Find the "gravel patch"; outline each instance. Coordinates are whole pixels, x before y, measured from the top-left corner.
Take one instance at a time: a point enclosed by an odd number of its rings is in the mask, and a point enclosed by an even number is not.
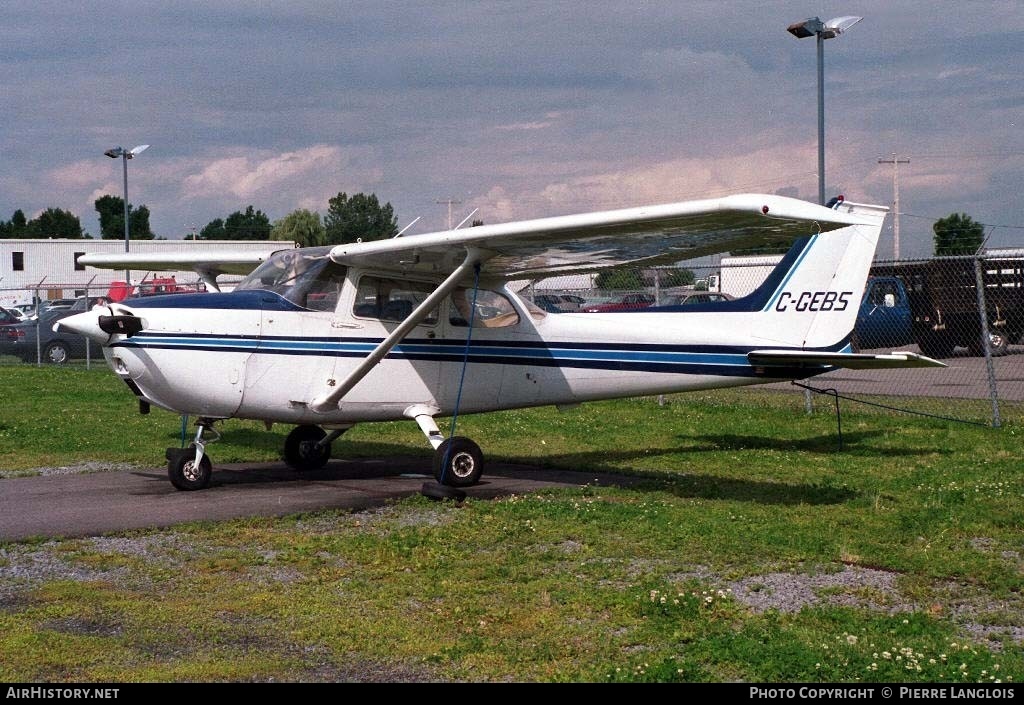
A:
[[[835,573],[775,573],[748,577],[728,585],[737,600],[759,613],[774,609],[784,613],[796,612],[805,607],[821,605],[835,605],[868,608],[890,613],[913,611],[916,606],[901,597],[895,585],[896,574],[869,568],[845,566],[843,570]],[[884,599],[884,603],[874,599],[875,594]]]
[[[119,472],[143,469],[143,466],[128,463],[104,461],[89,461],[72,465],[51,467],[40,467],[17,471],[8,471],[0,470],[0,478],[32,476],[50,476],[104,472]]]
[[[1007,627],[1003,626],[984,625],[971,622],[963,625],[964,630],[971,636],[984,645],[991,651],[1000,653],[1003,649],[1002,639],[1008,639],[1018,645],[1024,644],[1024,627],[1016,626]]]
[[[162,533],[131,537],[94,537],[88,540],[99,552],[140,558],[151,564],[171,568],[182,567],[191,560],[210,551],[209,549],[201,550],[188,538],[178,533]]]
[[[110,570],[96,570],[67,562],[54,555],[51,549],[59,545],[55,542],[48,542],[41,545],[28,548],[17,546],[6,548],[0,548],[0,584],[9,583],[34,585],[51,580],[68,580],[80,582],[101,581],[115,581],[123,577],[126,571],[121,567]]]

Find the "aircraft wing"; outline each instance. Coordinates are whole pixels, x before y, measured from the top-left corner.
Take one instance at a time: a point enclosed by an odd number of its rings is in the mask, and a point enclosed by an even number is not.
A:
[[[946,363],[915,353],[902,351],[880,354],[863,354],[803,351],[799,350],[757,350],[748,353],[747,358],[752,365],[763,366],[781,366],[792,367],[797,365],[830,366],[852,369],[875,369],[921,367],[946,367]]]
[[[465,258],[467,250],[477,249],[485,256],[484,273],[509,280],[590,271],[614,266],[668,263],[736,249],[758,247],[768,240],[789,239],[858,224],[878,224],[888,209],[842,204],[835,209],[785,197],[759,194],[741,194],[727,197],[472,227],[460,230],[403,236],[388,240],[336,245],[330,255],[338,263],[405,272],[420,271],[443,275],[453,272]]]
[[[82,255],[77,259],[80,264],[105,269],[125,269],[151,271],[180,271],[193,270],[206,281],[215,280],[220,274],[246,275],[270,257],[272,253],[241,250],[208,251],[189,251],[146,253],[122,253],[116,254],[94,253]]]

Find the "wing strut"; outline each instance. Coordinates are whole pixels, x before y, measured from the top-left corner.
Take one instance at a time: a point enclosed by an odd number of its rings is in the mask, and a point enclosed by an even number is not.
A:
[[[418,324],[447,296],[474,267],[489,257],[476,248],[467,248],[466,256],[462,263],[386,338],[340,383],[317,396],[308,406],[316,412],[325,413],[337,409],[340,400]]]

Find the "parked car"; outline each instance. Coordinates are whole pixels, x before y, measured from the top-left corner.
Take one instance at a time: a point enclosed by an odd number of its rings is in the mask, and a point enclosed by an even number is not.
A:
[[[694,292],[690,293],[670,295],[663,298],[658,306],[682,306],[729,301],[733,299],[731,295],[723,293],[711,292]]]
[[[0,306],[0,326],[13,325],[21,322],[22,318],[15,311],[6,309]]]
[[[41,361],[53,364],[62,364],[75,357],[86,357],[86,340],[83,336],[65,331],[57,333],[52,330],[53,324],[57,321],[78,312],[70,308],[46,309],[34,320],[0,327],[0,354],[17,356],[27,363],[37,361],[37,355],[41,355]]]
[[[583,306],[580,310],[582,312],[601,312],[622,311],[640,309],[649,307],[655,305],[655,298],[653,295],[644,293],[636,293],[622,296],[619,300],[603,304],[591,304]]]
[[[35,315],[36,307],[34,304],[22,304],[9,307],[11,311],[20,313],[22,320],[30,320]]]
[[[578,311],[582,305],[586,300],[579,296],[562,294],[538,294],[534,296],[533,303],[540,308],[545,311],[553,313],[570,312]]]

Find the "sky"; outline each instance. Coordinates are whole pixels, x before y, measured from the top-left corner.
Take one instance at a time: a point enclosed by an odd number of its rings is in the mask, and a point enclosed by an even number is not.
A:
[[[899,164],[900,257],[929,256],[934,220],[960,211],[985,224],[989,247],[1024,246],[1024,207],[1015,192],[1024,184],[1024,7],[1019,1],[869,0],[798,2],[602,1],[446,1],[190,0],[70,3],[45,0],[6,0],[0,8],[0,96],[0,220],[21,208],[30,219],[48,206],[71,210],[94,237],[100,232],[93,201],[103,194],[122,195],[122,161],[103,156],[112,147],[151,146],[128,164],[129,203],[148,205],[155,234],[177,239],[250,204],[276,221],[299,207],[325,213],[328,199],[338,193],[373,193],[393,205],[400,229],[416,219],[408,233],[441,230],[470,216],[488,223],[755,192],[818,199],[816,41],[790,36],[787,25],[811,17],[863,16],[861,23],[824,44],[826,133],[826,195],[893,206],[893,155],[910,163]],[[877,250],[879,259],[895,255],[891,215]]]

